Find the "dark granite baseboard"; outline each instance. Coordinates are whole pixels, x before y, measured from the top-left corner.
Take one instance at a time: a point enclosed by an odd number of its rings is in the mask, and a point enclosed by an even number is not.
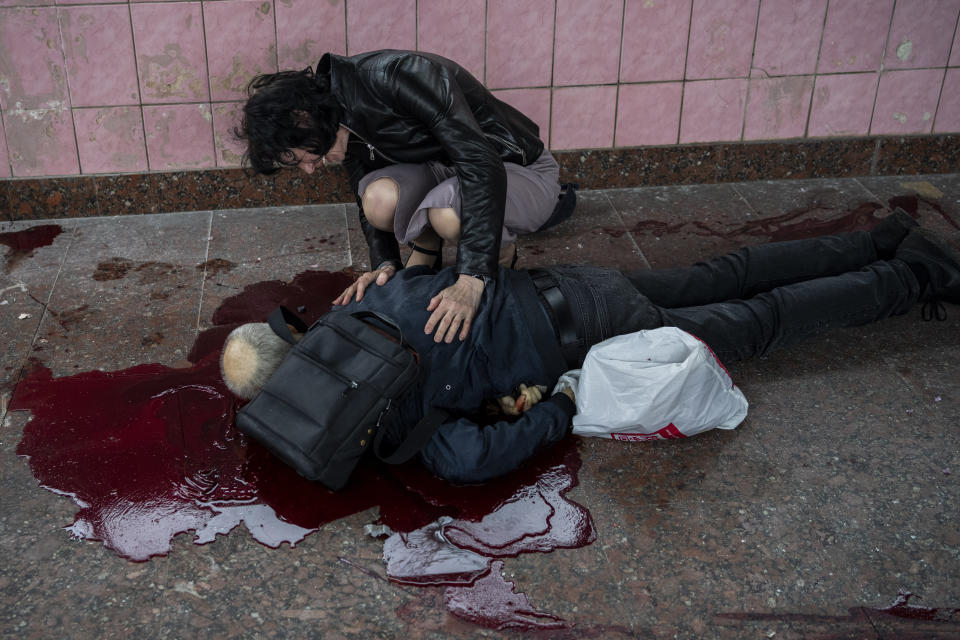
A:
[[[734,143],[554,152],[561,166],[561,179],[587,189],[785,179],[826,178],[960,172],[960,134],[906,137],[833,139],[759,143]],[[277,206],[354,201],[344,172],[336,170],[308,176],[292,169],[271,177],[249,176],[240,168],[197,171],[0,180],[0,212],[5,220],[21,220]]]

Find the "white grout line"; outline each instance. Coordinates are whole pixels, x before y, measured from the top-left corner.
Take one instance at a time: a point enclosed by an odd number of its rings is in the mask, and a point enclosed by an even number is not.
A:
[[[627,226],[619,210],[614,204],[607,193],[611,190],[602,190],[601,192],[604,198],[608,203],[616,215],[619,221],[621,226],[624,230],[626,236],[630,238],[630,240],[647,269],[652,269],[652,266],[643,251],[630,229]]]
[[[43,301],[38,300],[31,295],[25,286],[21,285],[28,296],[41,306],[41,312],[37,322],[36,329],[28,347],[28,355],[35,345],[40,333],[41,328],[48,313],[49,304],[54,294],[68,256],[73,246],[79,227],[75,226],[71,228],[70,242],[64,252],[56,274],[50,286],[46,299]],[[22,366],[21,370],[13,381],[14,389],[22,381]],[[7,407],[3,406],[4,415]]]
[[[195,340],[200,331],[200,325],[204,299],[205,285],[207,278],[207,268],[206,264],[209,259],[210,246],[212,239],[212,223],[214,214],[212,210],[208,212],[208,228],[206,238],[205,250],[203,259],[204,267],[201,279],[200,289],[195,327]]]
[[[346,246],[347,244],[347,260],[349,266],[353,266],[352,241],[349,223],[347,207],[345,204],[341,204],[345,228],[347,239]],[[370,268],[373,268],[372,264]]]

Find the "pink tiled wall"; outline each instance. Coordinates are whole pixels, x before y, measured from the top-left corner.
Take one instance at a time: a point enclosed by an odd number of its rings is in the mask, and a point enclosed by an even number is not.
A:
[[[543,137],[554,150],[872,135],[901,135],[960,132],[960,0],[449,0],[0,0],[0,178],[177,170],[239,166],[242,151],[231,138],[248,80],[255,74],[314,65],[324,51],[348,55],[378,48],[404,48],[435,52],[453,58],[485,82],[497,96],[523,110],[540,125]]]

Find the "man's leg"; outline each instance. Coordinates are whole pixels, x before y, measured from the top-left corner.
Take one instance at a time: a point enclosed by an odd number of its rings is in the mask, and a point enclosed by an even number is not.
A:
[[[781,286],[748,299],[734,300],[693,307],[660,310],[663,325],[678,327],[704,340],[722,361],[728,362],[763,355],[777,348],[792,344],[834,328],[862,325],[891,316],[905,313],[918,299],[919,285],[916,277],[905,262],[896,259],[887,262],[879,261],[855,271]]]
[[[685,268],[636,271],[625,274],[638,289],[658,305],[671,308],[693,306],[741,298],[746,298],[777,287],[814,278],[836,275],[859,269],[879,259],[892,258],[898,243],[916,223],[905,213],[899,211],[883,219],[871,232],[859,231],[807,239],[749,246],[720,257]]]

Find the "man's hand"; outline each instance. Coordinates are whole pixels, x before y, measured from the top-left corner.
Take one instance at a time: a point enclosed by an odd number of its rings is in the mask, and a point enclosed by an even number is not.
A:
[[[430,300],[427,310],[433,312],[424,328],[425,334],[432,334],[435,327],[434,341],[451,343],[460,329],[459,338],[462,342],[467,336],[481,299],[484,286],[484,281],[462,273],[454,284],[440,292]]]
[[[355,301],[360,301],[363,297],[365,291],[372,283],[382,287],[396,272],[396,268],[392,265],[386,265],[376,270],[367,272],[360,275],[357,280],[341,293],[333,302],[334,305],[347,305],[355,295]]]
[[[529,410],[542,399],[543,395],[546,391],[547,387],[539,385],[528,386],[522,383],[518,386],[518,392],[516,396],[508,395],[496,399],[502,411],[508,415],[514,416],[519,415]]]
[[[575,394],[571,386],[567,385],[561,389],[561,393],[567,396],[571,401],[576,402],[575,398]]]
[[[522,413],[527,411],[540,401],[544,392],[546,391],[546,387],[535,385],[529,387],[522,383],[519,386],[519,392],[516,400],[515,407],[518,412]]]

